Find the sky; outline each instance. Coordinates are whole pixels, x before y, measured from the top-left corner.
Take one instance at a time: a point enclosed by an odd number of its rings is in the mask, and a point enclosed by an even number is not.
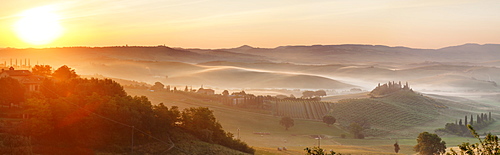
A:
[[[0,7],[0,47],[26,48],[33,47],[96,46],[144,45],[148,46],[163,45],[172,47],[195,48],[229,48],[247,45],[255,47],[270,48],[289,45],[310,45],[363,44],[397,46],[433,49],[469,43],[483,44],[490,43],[500,44],[500,2],[494,0],[332,0],[168,0],[2,0]],[[23,41],[14,30],[24,11],[48,5],[58,17],[62,32],[58,38],[48,44],[34,45]]]

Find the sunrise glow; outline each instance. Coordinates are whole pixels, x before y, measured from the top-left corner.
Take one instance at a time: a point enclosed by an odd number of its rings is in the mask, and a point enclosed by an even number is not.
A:
[[[17,21],[14,25],[14,29],[18,37],[23,41],[30,44],[35,45],[42,45],[50,43],[61,36],[63,32],[63,28],[59,22],[60,17],[55,13],[52,7],[38,7],[26,11],[21,14],[22,18]]]

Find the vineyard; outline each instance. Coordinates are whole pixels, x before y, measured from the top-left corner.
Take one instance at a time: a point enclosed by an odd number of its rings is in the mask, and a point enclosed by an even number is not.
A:
[[[323,116],[329,112],[333,105],[333,103],[327,102],[314,101],[304,100],[277,100],[279,101],[275,101],[274,111],[275,115],[280,116],[288,116],[293,118],[308,119],[312,119],[321,120]]]
[[[362,121],[368,122],[373,128],[389,131],[402,129],[419,125],[434,120],[439,114],[438,109],[447,108],[447,107],[431,98],[420,95],[411,91],[399,91],[382,98],[349,99],[341,100],[332,107],[331,114],[342,124],[347,124],[351,122]]]

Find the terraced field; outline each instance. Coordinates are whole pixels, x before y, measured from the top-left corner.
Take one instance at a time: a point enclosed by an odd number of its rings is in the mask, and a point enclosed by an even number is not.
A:
[[[280,101],[275,101],[274,113],[278,116],[288,116],[294,118],[304,119],[308,119],[321,120],[323,116],[327,114],[329,112],[333,105],[334,104],[329,102],[311,101],[306,101],[286,100],[278,100]]]

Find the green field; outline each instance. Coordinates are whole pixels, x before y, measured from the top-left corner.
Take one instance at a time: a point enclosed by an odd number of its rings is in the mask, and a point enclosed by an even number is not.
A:
[[[454,106],[449,103],[444,103],[450,108],[442,109],[438,108],[439,116],[423,125],[415,126],[396,131],[404,134],[391,134],[381,137],[368,137],[362,140],[358,139],[352,139],[349,133],[335,125],[329,127],[325,124],[319,121],[295,119],[295,125],[287,131],[279,124],[280,117],[276,117],[269,114],[263,114],[250,110],[226,106],[216,102],[197,99],[181,93],[173,93],[151,92],[146,90],[134,89],[125,89],[131,95],[142,95],[146,96],[151,100],[153,104],[163,103],[169,106],[178,106],[182,109],[187,107],[196,106],[208,107],[213,110],[215,115],[225,130],[230,132],[258,150],[255,154],[304,154],[304,148],[318,145],[317,135],[321,135],[321,147],[327,150],[332,149],[337,152],[355,154],[389,154],[394,153],[394,149],[393,145],[397,140],[401,148],[400,153],[405,154],[415,154],[412,148],[416,143],[416,138],[420,132],[427,131],[432,133],[435,129],[444,127],[444,123],[454,121],[454,117],[463,115],[460,111],[455,110],[459,105]],[[441,136],[446,142],[448,147],[452,147],[465,142],[477,142],[472,138],[468,138],[453,136]],[[278,151],[276,147],[287,147],[288,151]],[[347,134],[347,139],[340,138],[340,134]],[[500,126],[499,122],[493,126]]]

